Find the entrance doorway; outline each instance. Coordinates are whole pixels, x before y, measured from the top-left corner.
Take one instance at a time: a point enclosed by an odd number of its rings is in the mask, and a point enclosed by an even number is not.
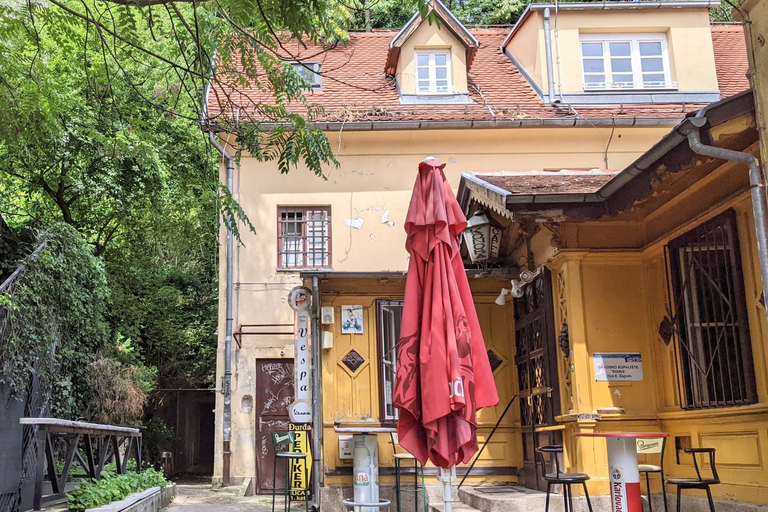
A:
[[[260,494],[272,493],[273,476],[274,450],[271,433],[288,431],[289,419],[288,409],[294,400],[294,366],[292,360],[279,359],[277,360],[256,360],[256,396],[255,400],[257,481],[256,492]],[[284,488],[284,472],[278,467],[276,488]]]
[[[551,444],[562,444],[562,433],[552,428],[556,426],[554,418],[560,413],[558,377],[556,364],[557,350],[554,320],[551,274],[545,267],[526,288],[523,296],[514,300],[516,351],[515,363],[518,371],[523,449],[523,467],[521,479],[524,486],[533,489],[546,490],[546,484],[541,477],[541,469],[535,453],[535,447]]]

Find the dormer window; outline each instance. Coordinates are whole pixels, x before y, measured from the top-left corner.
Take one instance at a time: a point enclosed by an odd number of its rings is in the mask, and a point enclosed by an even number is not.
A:
[[[320,64],[316,62],[293,62],[291,64],[293,68],[306,84],[303,90],[321,90]]]
[[[664,34],[619,34],[613,35],[599,34],[581,35],[581,43],[583,78],[583,87],[585,91],[624,89],[677,89],[677,82],[671,82],[667,52],[667,42]]]
[[[430,94],[443,93],[448,94],[453,92],[453,87],[451,81],[451,69],[450,54],[449,50],[431,50],[429,51],[418,51],[414,52],[416,77],[416,90],[417,94]]]

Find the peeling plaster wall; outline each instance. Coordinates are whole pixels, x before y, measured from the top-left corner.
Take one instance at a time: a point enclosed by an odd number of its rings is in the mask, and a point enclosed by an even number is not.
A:
[[[234,194],[256,229],[254,234],[241,225],[242,243],[236,245],[234,256],[234,328],[242,324],[293,324],[293,312],[287,304],[288,290],[303,283],[297,272],[277,271],[277,206],[326,205],[331,207],[332,270],[350,272],[403,271],[407,269],[404,222],[419,162],[431,154],[447,163],[445,173],[452,186],[457,189],[462,170],[525,172],[530,170],[604,167],[608,148],[608,165],[616,170],[625,167],[668,132],[668,127],[622,127],[613,131],[609,128],[522,128],[506,130],[344,131],[326,134],[341,165],[326,170],[327,181],[316,177],[303,168],[294,169],[287,175],[280,175],[275,163],[259,163],[245,154],[235,171]],[[232,394],[231,477],[233,484],[256,476],[255,440],[257,429],[252,408],[242,406],[247,395],[258,401],[254,395],[256,360],[260,358],[293,358],[292,336],[242,336],[242,349],[233,342],[232,363]],[[217,393],[217,413],[214,482],[220,481],[222,473],[222,395]],[[220,301],[217,384],[220,388],[223,370],[225,302]],[[220,244],[220,297],[225,297],[226,231],[222,229]],[[491,304],[500,288],[499,284],[490,298]]]

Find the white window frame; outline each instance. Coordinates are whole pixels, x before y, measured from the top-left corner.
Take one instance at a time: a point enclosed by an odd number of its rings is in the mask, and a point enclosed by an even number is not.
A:
[[[667,39],[664,33],[634,33],[632,34],[580,34],[580,46],[582,69],[583,85],[584,91],[607,90],[643,90],[652,89],[657,90],[672,89],[676,90],[678,86],[677,82],[671,80]],[[642,58],[640,54],[639,45],[644,42],[661,43],[661,57],[663,65],[663,72],[653,72],[653,74],[664,74],[664,82],[644,82],[642,68]],[[620,73],[613,73],[611,67],[610,43],[625,42],[630,44],[631,72],[633,78],[632,82],[614,81],[613,74],[630,74],[626,72]],[[582,43],[602,43],[603,49],[602,54],[604,82],[587,82],[586,75],[598,75],[601,73],[584,73],[584,61],[592,58],[583,56]]]
[[[291,65],[296,72],[307,81],[308,87],[305,87],[304,90],[317,90],[321,89],[322,83],[321,85],[320,64],[317,62],[292,62]],[[311,74],[311,80],[310,77],[310,72]]]
[[[441,49],[439,50],[420,50],[414,51],[414,65],[415,87],[417,94],[453,94],[454,90],[452,82],[451,57],[450,49]],[[444,55],[446,58],[446,77],[447,85],[443,88],[438,88],[437,83],[437,66],[435,60],[435,55]],[[418,57],[428,55],[428,77],[429,83],[427,89],[422,89],[420,85]]]

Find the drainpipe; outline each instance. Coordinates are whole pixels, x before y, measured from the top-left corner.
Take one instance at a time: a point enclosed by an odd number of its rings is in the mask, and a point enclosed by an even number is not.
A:
[[[680,128],[687,136],[690,148],[697,154],[747,164],[749,169],[749,177],[759,259],[761,271],[763,295],[767,298],[766,287],[768,283],[768,230],[766,226],[766,201],[765,188],[759,163],[756,157],[751,154],[702,144],[700,138],[700,128],[706,124],[707,120],[705,116],[689,118],[690,121]]]
[[[322,430],[323,426],[322,417],[321,372],[321,338],[319,317],[320,309],[319,281],[318,277],[312,277],[312,313],[311,317],[312,341],[312,356],[313,360],[312,383],[313,389],[312,406],[313,412],[312,439],[313,453],[312,484],[315,491],[315,499],[314,510],[319,512],[321,503],[320,487],[322,482]]]
[[[551,41],[550,10],[547,6],[544,11],[544,22],[545,44],[545,48],[548,82],[548,100],[550,104],[554,104],[555,92],[554,93],[555,85],[553,73],[553,62]]]
[[[223,464],[222,473],[222,483],[226,486],[230,485],[230,472],[231,452],[230,448],[231,432],[231,365],[233,310],[233,233],[231,228],[228,224],[227,229],[226,290],[225,367],[222,385],[222,391],[224,395],[222,459]],[[208,131],[209,141],[227,162],[227,185],[231,197],[233,193],[234,159],[218,141],[212,130]],[[217,50],[213,50],[210,68],[210,74],[211,78],[206,85],[204,93],[204,100],[200,120],[201,126],[205,128],[209,95],[214,72]]]
[[[225,486],[230,485],[230,461],[231,453],[230,449],[231,427],[231,366],[233,309],[233,235],[231,227],[227,225],[226,292],[226,323],[224,375],[222,385],[222,389],[224,396],[223,419],[223,442],[222,449],[223,471],[222,479]],[[213,132],[209,131],[209,140],[227,162],[227,185],[231,196],[233,192],[234,159],[217,140]]]

